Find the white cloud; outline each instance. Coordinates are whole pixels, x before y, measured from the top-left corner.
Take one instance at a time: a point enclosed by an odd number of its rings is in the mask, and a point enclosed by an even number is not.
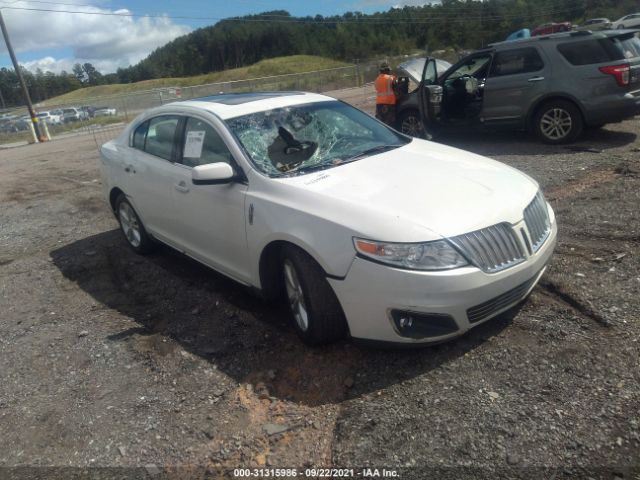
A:
[[[119,67],[125,67],[138,62],[156,48],[179,36],[187,33],[192,29],[188,26],[175,24],[170,18],[164,16],[155,18],[100,15],[87,15],[66,13],[13,10],[5,8],[3,14],[16,52],[35,52],[47,49],[69,49],[74,53],[72,58],[55,59],[50,56],[24,63],[29,70],[40,68],[58,73],[62,70],[70,71],[74,63],[90,62],[103,73],[113,72]],[[55,10],[69,10],[102,13],[132,13],[128,10],[108,10],[92,6],[77,6],[61,5],[50,7]],[[37,4],[19,1],[9,6],[13,7],[32,8]],[[0,53],[7,52],[2,41]]]

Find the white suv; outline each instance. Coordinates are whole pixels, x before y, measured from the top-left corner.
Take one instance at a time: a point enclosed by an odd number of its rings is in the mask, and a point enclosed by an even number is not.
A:
[[[635,13],[624,16],[612,23],[612,28],[617,29],[628,29],[640,27],[640,13]]]
[[[101,167],[105,195],[128,242],[136,252],[147,253],[158,240],[272,298],[287,297],[296,330],[305,342],[316,344],[335,340],[347,334],[360,339],[408,344],[438,342],[453,338],[515,305],[527,296],[543,273],[555,245],[557,228],[553,213],[535,181],[519,171],[495,161],[457,149],[400,134],[361,111],[328,97],[303,92],[223,95],[170,104],[150,110],[133,121],[117,139],[101,146]]]

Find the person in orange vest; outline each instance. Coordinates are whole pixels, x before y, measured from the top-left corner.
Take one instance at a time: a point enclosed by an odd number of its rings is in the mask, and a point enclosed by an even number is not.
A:
[[[384,61],[380,66],[379,74],[374,82],[376,91],[376,118],[391,126],[395,126],[396,108],[397,96],[396,98],[397,77],[391,73],[390,65]]]

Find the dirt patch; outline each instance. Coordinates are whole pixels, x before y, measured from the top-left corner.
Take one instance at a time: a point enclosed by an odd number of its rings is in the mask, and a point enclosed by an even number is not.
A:
[[[615,181],[618,176],[614,171],[593,171],[576,180],[568,182],[563,185],[550,189],[545,193],[549,202],[553,202],[573,196],[592,188],[596,185],[600,185],[604,183]]]
[[[631,121],[588,134],[577,151],[538,144],[518,135],[466,135],[442,140],[513,165],[537,179],[554,206],[560,227],[557,250],[541,283],[526,302],[448,344],[412,351],[376,350],[345,342],[319,349],[304,347],[293,333],[285,309],[261,301],[244,288],[166,247],[145,258],[128,250],[112,214],[103,200],[94,140],[85,136],[3,151],[0,166],[2,225],[0,232],[0,370],[0,467],[33,466],[109,467],[105,478],[154,475],[163,469],[179,478],[216,476],[220,467],[384,467],[397,469],[402,478],[423,478],[427,471],[441,478],[635,478],[640,456],[640,326],[638,316],[640,284],[639,162],[636,151],[639,122]]]

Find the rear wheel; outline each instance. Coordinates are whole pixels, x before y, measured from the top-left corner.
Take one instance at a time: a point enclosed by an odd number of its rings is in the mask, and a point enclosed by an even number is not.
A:
[[[295,330],[304,342],[311,345],[317,345],[330,343],[344,337],[347,331],[347,324],[342,309],[336,296],[328,282],[324,271],[309,255],[296,247],[291,246],[284,249],[282,256],[282,271],[285,290]]]
[[[581,114],[577,107],[573,103],[563,100],[554,100],[545,103],[539,108],[534,117],[533,128],[535,133],[539,139],[545,143],[552,144],[559,144],[571,142],[579,136],[583,129],[583,122]]]
[[[131,247],[136,253],[143,254],[151,252],[155,245],[147,233],[143,225],[134,209],[124,194],[120,194],[115,202],[118,221],[125,238]]]

